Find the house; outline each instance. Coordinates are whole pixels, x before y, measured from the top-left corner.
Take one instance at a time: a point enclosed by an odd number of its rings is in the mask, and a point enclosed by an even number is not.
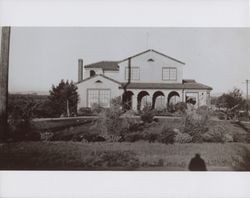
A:
[[[110,107],[111,99],[116,97],[121,96],[126,109],[141,110],[145,104],[150,104],[154,108],[164,108],[168,105],[183,102],[190,103],[197,107],[205,105],[210,105],[210,93],[212,88],[206,85],[199,83],[194,80],[183,79],[183,68],[186,64],[181,61],[151,49],[119,61],[103,61],[86,65],[83,65],[83,59],[78,59],[78,80],[77,84],[80,101],[78,105],[78,109],[85,107],[91,107],[95,104],[105,107]]]

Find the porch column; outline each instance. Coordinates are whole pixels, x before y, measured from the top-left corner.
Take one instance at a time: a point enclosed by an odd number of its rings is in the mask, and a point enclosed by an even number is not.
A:
[[[134,95],[132,95],[132,110],[137,111],[137,93],[134,93]]]

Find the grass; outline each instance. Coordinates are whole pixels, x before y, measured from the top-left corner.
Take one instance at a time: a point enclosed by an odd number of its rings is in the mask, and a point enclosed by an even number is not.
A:
[[[139,142],[131,143],[124,142],[120,143],[110,143],[106,142],[98,143],[92,143],[65,141],[54,141],[52,142],[22,142],[16,143],[0,144],[0,169],[5,170],[96,170],[186,170],[191,159],[196,153],[200,153],[202,158],[205,160],[208,170],[250,170],[250,145],[245,143],[210,143],[196,144],[192,143],[186,144],[177,144],[169,145],[158,143]],[[89,120],[80,118],[78,119],[44,121],[34,122],[37,128],[42,132],[49,131],[60,137],[70,135],[81,134],[90,131],[94,123]],[[98,157],[102,156],[103,152],[112,153],[104,158],[107,160],[116,160],[116,156],[125,152],[130,152],[136,155],[135,160],[139,160],[139,167],[129,167],[129,156],[125,159],[120,159],[119,163],[114,163],[120,165],[116,167],[105,166],[110,163],[100,160],[93,164],[92,161],[95,161]],[[241,127],[225,120],[221,121],[211,120],[208,126],[224,126],[228,134],[238,134],[241,139],[245,137],[246,131]],[[158,122],[165,123],[168,127],[175,128],[180,128],[182,120],[173,118],[160,118]],[[124,160],[126,163],[122,164]]]
[[[144,142],[130,143],[92,143],[70,142],[19,142],[21,143],[0,144],[0,169],[5,170],[29,170],[27,169],[36,170],[112,170],[131,170],[131,168],[126,166],[114,167],[106,167],[102,166],[98,167],[86,167],[86,163],[93,155],[93,153],[113,151],[121,152],[126,151],[130,151],[134,152],[139,160],[140,167],[132,170],[187,170],[188,163],[195,153],[199,152],[204,160],[205,160],[208,170],[233,170],[234,163],[234,159],[239,159],[241,151],[245,149],[250,149],[250,144],[235,143],[219,144],[221,143],[193,144],[178,144],[168,145],[157,143],[148,143]]]

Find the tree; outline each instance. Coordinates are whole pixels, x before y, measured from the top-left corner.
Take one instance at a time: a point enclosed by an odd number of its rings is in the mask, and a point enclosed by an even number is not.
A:
[[[65,82],[64,80],[60,80],[62,81],[56,86],[52,85],[52,89],[50,91],[49,99],[52,112],[53,111],[54,116],[66,115],[69,117],[70,115],[78,113],[77,112],[77,104],[79,100],[79,96],[77,92],[77,87],[71,80],[70,84],[68,80]]]
[[[233,116],[237,114],[240,108],[244,107],[245,101],[242,95],[242,91],[240,89],[236,88],[233,89],[233,90],[227,93],[225,93],[219,97],[218,98],[216,104],[217,107],[221,108],[225,108],[228,115],[229,113],[233,114]]]

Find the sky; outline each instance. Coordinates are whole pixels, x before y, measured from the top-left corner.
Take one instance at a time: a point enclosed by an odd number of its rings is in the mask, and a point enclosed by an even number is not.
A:
[[[104,60],[120,60],[149,49],[154,49],[167,55],[186,63],[183,72],[184,79],[195,79],[196,81],[213,87],[212,95],[216,95],[231,90],[235,87],[240,88],[244,93],[247,86],[243,83],[246,79],[250,79],[250,28],[144,28],[92,27],[13,27],[11,31],[10,54],[9,83],[9,90],[11,93],[16,92],[32,92],[47,93],[53,84],[58,84],[61,79],[65,79],[77,81],[78,59],[82,58],[85,64],[91,63]]]

